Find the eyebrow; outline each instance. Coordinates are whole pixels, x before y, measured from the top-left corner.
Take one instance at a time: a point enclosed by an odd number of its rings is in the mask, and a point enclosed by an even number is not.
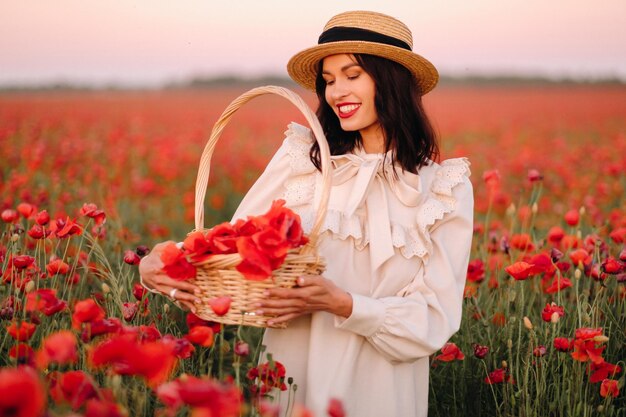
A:
[[[342,72],[350,68],[355,66],[359,67],[361,66],[357,63],[352,63],[345,65],[340,69],[341,71]],[[322,74],[332,75],[331,73],[323,69]]]

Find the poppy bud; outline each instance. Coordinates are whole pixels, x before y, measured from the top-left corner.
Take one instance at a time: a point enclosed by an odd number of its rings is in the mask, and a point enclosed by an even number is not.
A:
[[[249,346],[247,343],[240,341],[235,344],[234,351],[234,353],[239,356],[246,356],[248,355],[250,351]]]
[[[598,335],[593,338],[594,341],[598,343],[604,343],[609,341],[609,339],[607,336],[603,335]]]
[[[563,253],[557,249],[552,247],[550,255],[552,262],[556,263],[557,262],[563,257]]]
[[[506,215],[508,216],[512,216],[515,214],[516,208],[515,204],[511,203],[507,209],[506,210]]]
[[[538,206],[536,202],[531,206],[531,210],[533,214],[536,214],[538,211]]]
[[[34,281],[29,281],[24,288],[24,290],[26,293],[30,293],[31,292],[35,289],[35,285],[36,285]]]
[[[143,257],[149,253],[150,252],[150,248],[144,245],[138,245],[135,251],[136,252],[138,256]]]
[[[533,327],[532,323],[528,317],[524,316],[523,320],[524,324],[524,325],[528,330],[532,330],[533,328]]]
[[[554,311],[556,312],[553,312],[550,318],[551,323],[555,324],[558,323],[559,320],[561,316],[559,313],[560,312]]]
[[[576,279],[580,279],[581,278],[581,274],[582,274],[580,270],[580,269],[577,268],[574,272],[574,276]]]

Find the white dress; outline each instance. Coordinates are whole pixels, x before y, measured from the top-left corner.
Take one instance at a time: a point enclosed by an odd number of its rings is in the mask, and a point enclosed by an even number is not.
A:
[[[323,275],[353,296],[353,312],[347,319],[320,312],[293,320],[286,329],[267,329],[263,341],[276,361],[283,363],[297,385],[296,400],[320,417],[325,416],[329,398],[341,399],[348,417],[393,417],[426,416],[428,407],[429,356],[439,350],[458,329],[461,321],[463,293],[473,231],[473,197],[468,160],[462,157],[422,166],[418,175],[398,170],[395,178],[389,159],[383,164],[384,154],[367,154],[356,149],[354,153],[331,157],[335,168],[329,206],[319,243],[319,253],[326,258],[327,268]],[[267,211],[273,199],[284,198],[290,208],[300,215],[306,232],[311,229],[319,196],[321,176],[309,159],[309,150],[314,140],[308,128],[292,123],[286,133],[286,139],[261,176],[248,193],[235,214],[235,219]]]

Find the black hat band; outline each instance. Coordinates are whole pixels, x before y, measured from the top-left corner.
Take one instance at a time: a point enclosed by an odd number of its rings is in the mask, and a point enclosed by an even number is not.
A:
[[[411,51],[411,47],[405,42],[396,38],[365,29],[348,27],[338,27],[333,27],[323,32],[318,39],[318,44],[322,44],[341,41],[364,41],[384,44],[399,47]]]

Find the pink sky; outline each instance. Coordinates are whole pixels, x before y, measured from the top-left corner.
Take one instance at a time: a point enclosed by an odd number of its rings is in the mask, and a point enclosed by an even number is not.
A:
[[[324,24],[333,15],[344,10],[367,9],[390,14],[404,21],[413,30],[415,51],[430,59],[443,74],[455,75],[500,73],[584,77],[618,76],[626,80],[626,0],[455,0],[441,1],[345,0],[304,2],[292,0],[236,0],[224,1],[200,0],[111,0],[107,1],[55,0],[51,1],[4,1],[0,6],[0,84],[42,82],[60,80],[101,83],[114,82],[148,85],[200,75],[217,75],[232,73],[246,76],[261,75],[286,75],[285,65],[291,54],[314,44]]]

